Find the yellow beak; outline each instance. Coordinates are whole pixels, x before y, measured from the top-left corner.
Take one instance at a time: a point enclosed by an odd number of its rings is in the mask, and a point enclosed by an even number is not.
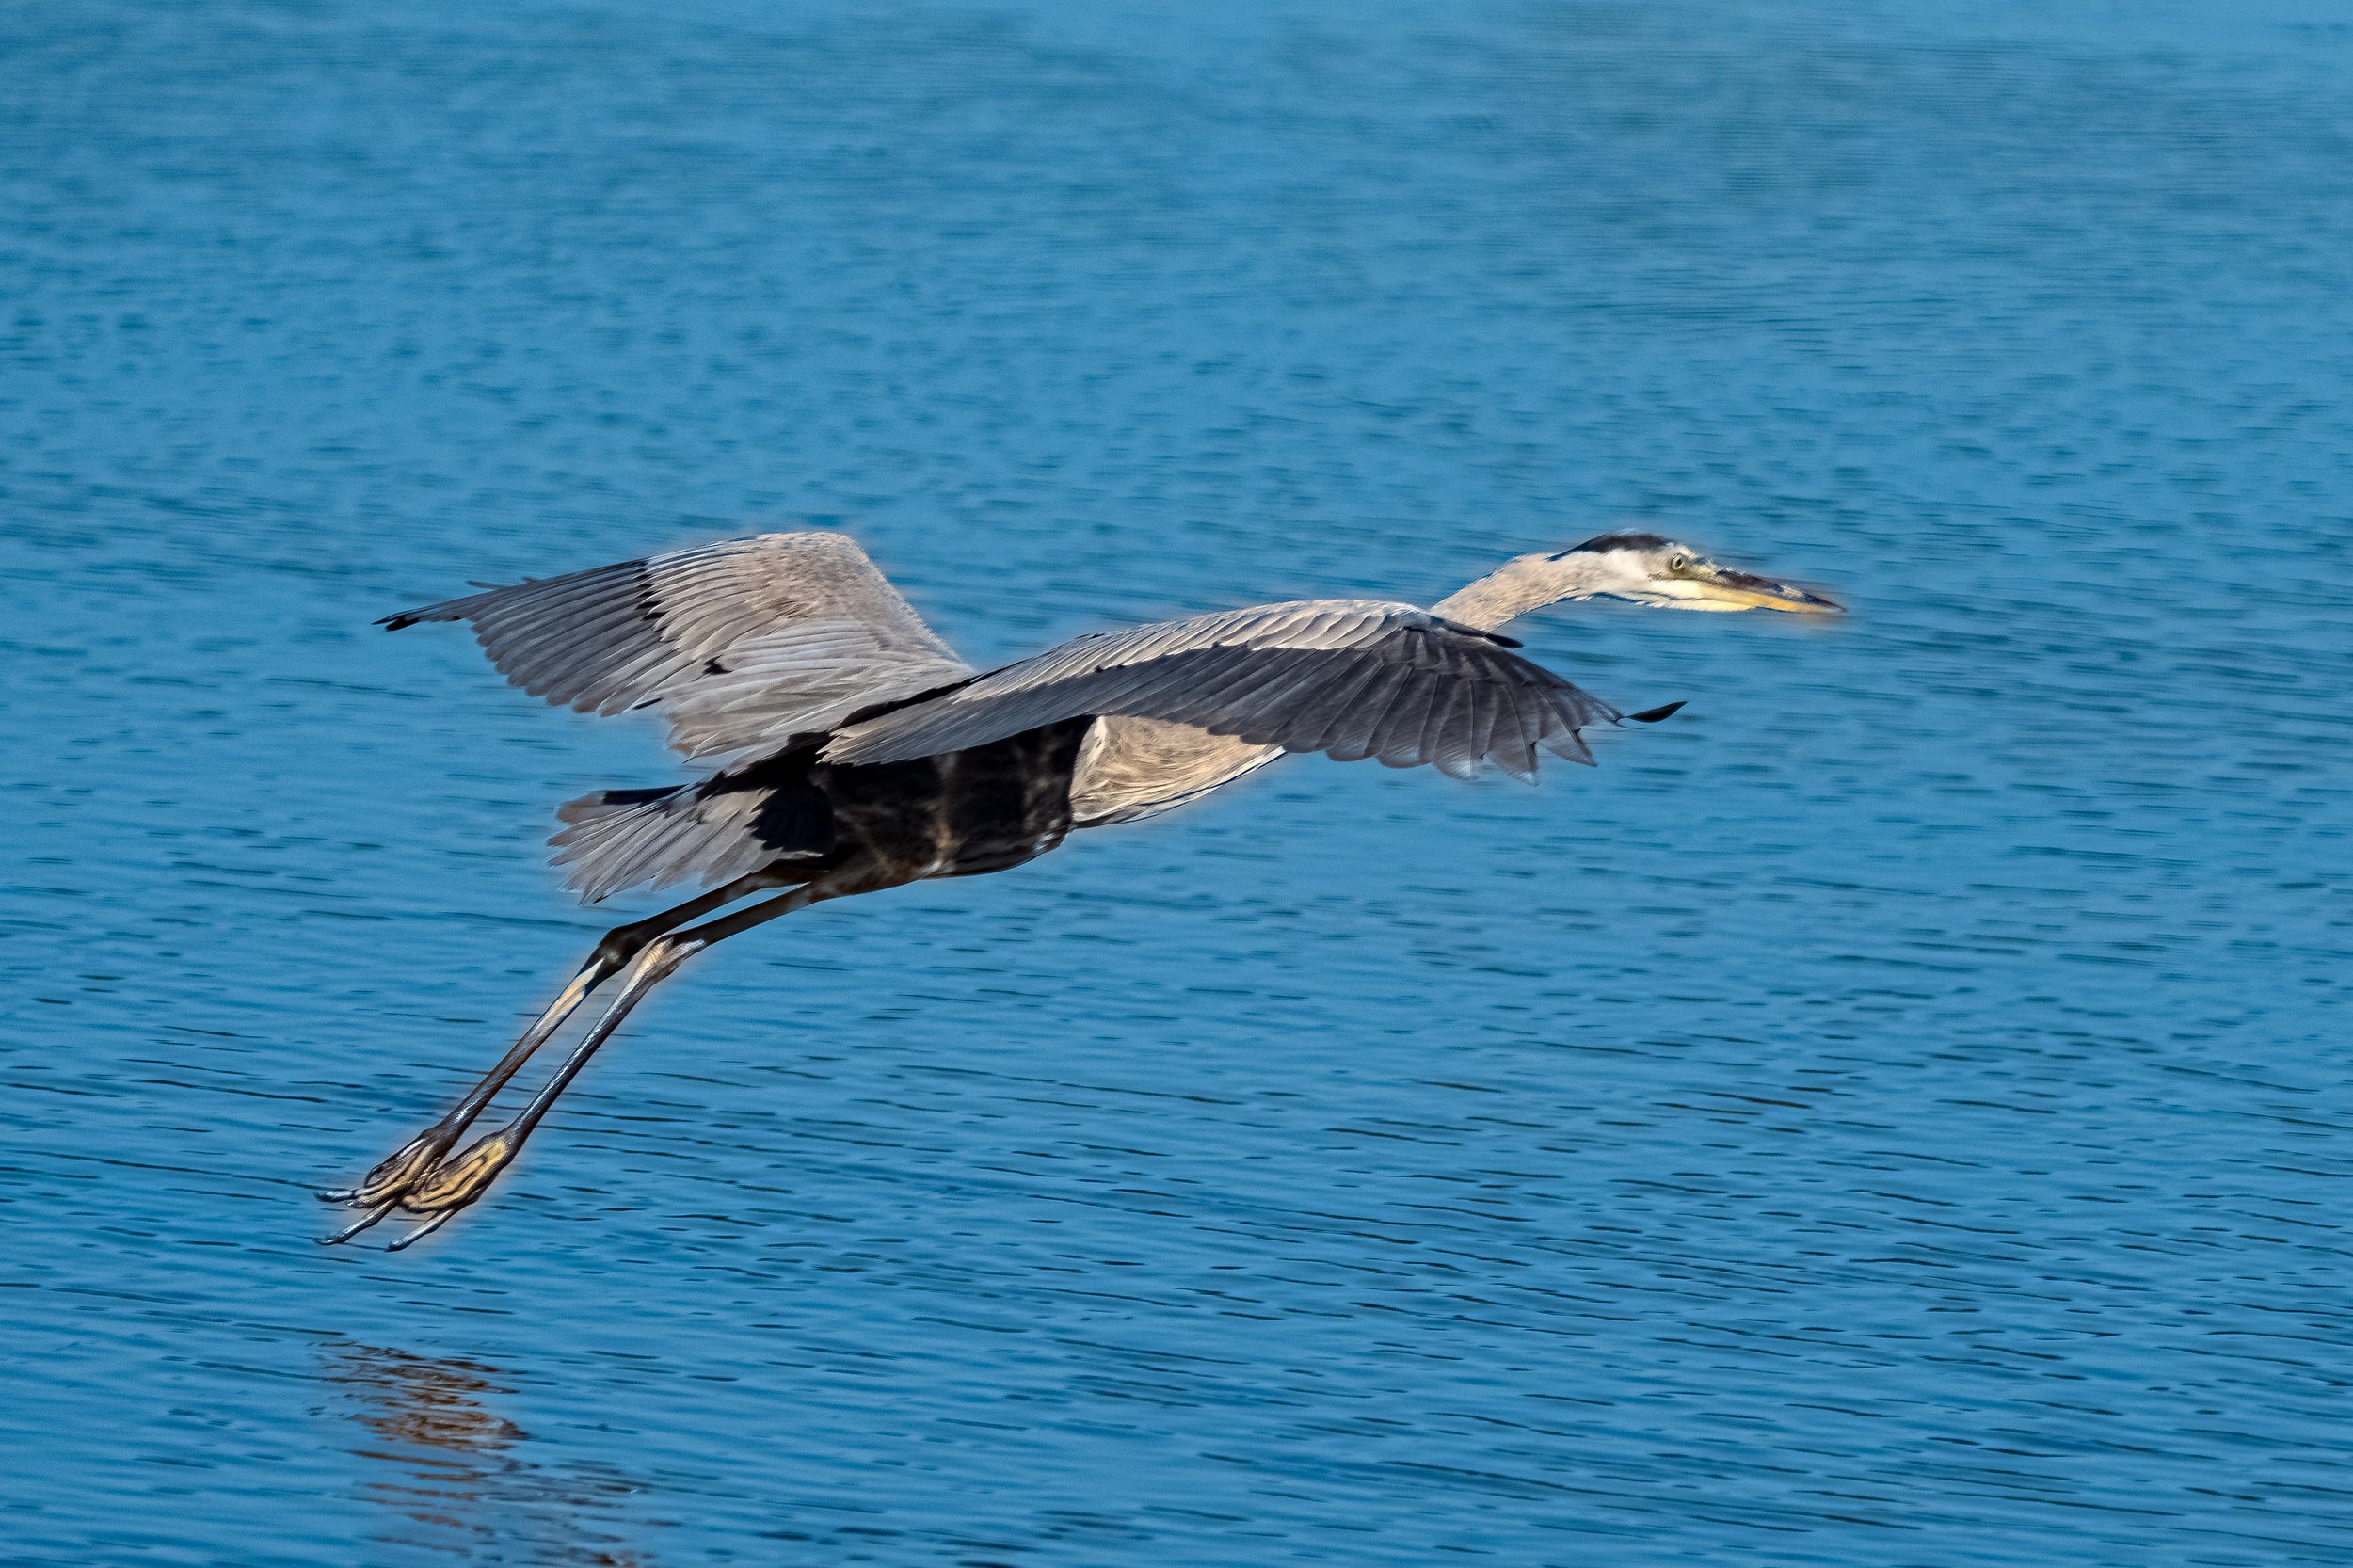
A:
[[[1691,579],[1703,598],[1732,609],[1762,608],[1791,613],[1823,615],[1844,613],[1844,606],[1828,598],[1790,584],[1727,568],[1714,567],[1707,577]]]

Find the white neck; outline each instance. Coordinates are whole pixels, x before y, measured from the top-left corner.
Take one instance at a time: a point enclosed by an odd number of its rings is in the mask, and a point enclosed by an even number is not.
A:
[[[1572,552],[1559,559],[1541,553],[1520,556],[1433,606],[1433,612],[1477,630],[1495,631],[1523,614],[1566,598],[1591,597],[1609,574],[1609,565],[1598,555]]]

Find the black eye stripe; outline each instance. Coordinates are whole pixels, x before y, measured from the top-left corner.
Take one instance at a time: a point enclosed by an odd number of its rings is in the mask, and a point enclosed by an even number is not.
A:
[[[1621,550],[1655,551],[1668,548],[1670,541],[1661,536],[1645,533],[1621,532],[1599,536],[1555,553],[1550,559],[1558,560],[1577,552]]]

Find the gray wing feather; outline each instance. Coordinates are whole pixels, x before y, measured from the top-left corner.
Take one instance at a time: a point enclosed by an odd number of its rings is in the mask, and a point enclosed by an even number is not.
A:
[[[1402,670],[1398,692],[1379,725],[1363,738],[1363,745],[1366,756],[1378,756],[1385,737],[1412,735],[1417,737],[1428,722],[1436,692],[1431,684],[1418,679],[1413,670]]]
[[[1450,774],[1458,774],[1463,765],[1459,756],[1459,746],[1452,737],[1459,706],[1466,695],[1461,687],[1449,682],[1434,685],[1428,717],[1421,728],[1416,756],[1417,760],[1434,763]]]
[[[661,706],[671,726],[671,744],[697,759],[755,750],[792,733],[824,729],[861,706],[908,696],[968,678],[973,673],[923,622],[852,539],[839,534],[808,531],[732,539],[490,590],[389,616],[381,623],[395,630],[423,621],[470,621],[481,645],[512,683],[551,702],[606,715],[640,706]]]
[[[1317,738],[1317,748],[1344,762],[1363,760],[1370,755],[1373,735],[1403,688],[1409,672],[1393,666],[1373,665],[1362,686],[1337,691],[1333,701],[1334,715]]]
[[[1614,709],[1515,653],[1502,640],[1408,605],[1366,600],[1308,600],[1218,614],[1076,640],[966,685],[840,730],[826,747],[825,760],[848,764],[894,761],[976,746],[1052,722],[1088,714],[1141,718],[1188,726],[1257,744],[1374,759],[1397,768],[1431,763],[1465,777],[1488,760],[1524,776],[1532,773],[1537,744],[1571,760],[1590,761],[1577,728],[1619,716]]]
[[[1303,713],[1300,728],[1306,744],[1302,749],[1321,749],[1341,760],[1360,760],[1344,755],[1339,734],[1351,715],[1372,704],[1393,671],[1370,661],[1348,679],[1335,682],[1322,693],[1311,711]]]

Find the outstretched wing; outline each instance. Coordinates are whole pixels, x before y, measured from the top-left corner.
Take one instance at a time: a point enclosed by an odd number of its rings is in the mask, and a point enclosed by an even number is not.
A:
[[[827,744],[825,760],[848,763],[886,762],[963,749],[1080,714],[1122,715],[1183,725],[1248,743],[1402,767],[1431,763],[1456,776],[1472,776],[1485,760],[1525,778],[1533,776],[1539,748],[1583,763],[1593,760],[1577,731],[1619,713],[1565,680],[1510,651],[1516,644],[1402,603],[1326,599],[1267,605],[1079,639],[946,693],[844,728]]]
[[[928,628],[851,538],[830,532],[800,532],[732,539],[490,590],[384,618],[393,631],[423,621],[464,620],[510,682],[552,703],[603,714],[657,705],[669,722],[671,744],[696,759],[754,751],[796,732],[824,731],[862,706],[905,697],[969,678],[973,672]]]

